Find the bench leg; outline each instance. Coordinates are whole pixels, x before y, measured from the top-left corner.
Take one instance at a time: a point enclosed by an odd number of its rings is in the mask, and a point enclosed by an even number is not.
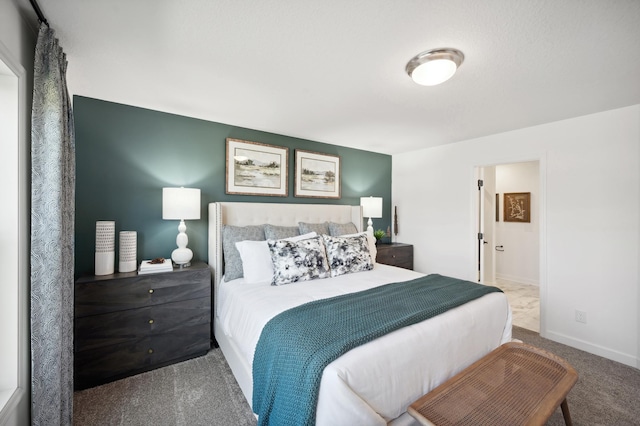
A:
[[[572,422],[569,410],[568,404],[566,398],[565,398],[561,404],[561,407],[565,423],[566,426],[572,426]]]

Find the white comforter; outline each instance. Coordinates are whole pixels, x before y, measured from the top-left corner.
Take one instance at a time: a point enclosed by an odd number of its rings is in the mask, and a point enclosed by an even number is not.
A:
[[[348,352],[328,365],[325,369],[321,382],[316,420],[318,425],[383,425],[393,421],[398,424],[408,424],[412,421],[405,412],[412,402],[499,345],[511,340],[511,313],[505,294],[492,293],[436,317],[391,333]],[[310,301],[363,290],[383,284],[409,280],[423,275],[413,271],[377,264],[374,270],[332,278],[280,286],[271,286],[267,283],[248,284],[241,279],[221,283],[218,294],[217,313],[225,334],[237,344],[243,357],[251,366],[254,351],[262,329],[269,320],[282,311]]]

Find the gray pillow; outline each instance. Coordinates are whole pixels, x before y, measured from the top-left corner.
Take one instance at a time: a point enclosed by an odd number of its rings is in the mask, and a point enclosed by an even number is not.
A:
[[[293,237],[300,235],[299,227],[295,226],[279,226],[268,224],[264,225],[264,231],[266,239],[278,240],[281,239]]]
[[[339,236],[343,235],[354,234],[358,232],[355,224],[351,223],[346,223],[342,224],[331,222],[330,221],[328,225],[329,231],[329,236]]]
[[[222,239],[224,262],[224,273],[225,281],[229,281],[235,279],[243,277],[243,271],[241,257],[234,243],[247,240],[256,241],[265,241],[264,225],[239,227],[235,226],[223,225],[222,230]]]
[[[329,229],[328,222],[320,223],[311,223],[299,222],[299,231],[301,235],[312,232],[316,232],[318,235],[329,234]]]

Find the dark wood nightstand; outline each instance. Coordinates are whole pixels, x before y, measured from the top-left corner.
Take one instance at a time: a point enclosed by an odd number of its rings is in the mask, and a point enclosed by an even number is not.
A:
[[[379,243],[376,245],[377,251],[377,256],[376,261],[380,263],[403,268],[413,270],[413,245],[400,243]]]
[[[139,275],[135,272],[79,278],[75,283],[74,347],[75,389],[83,389],[168,365],[207,353],[211,344],[211,281],[210,268],[206,263],[196,262],[191,267],[160,273]]]

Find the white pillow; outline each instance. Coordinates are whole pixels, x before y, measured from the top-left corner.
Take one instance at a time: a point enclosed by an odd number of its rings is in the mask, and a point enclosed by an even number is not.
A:
[[[273,266],[269,249],[266,241],[253,241],[247,240],[234,243],[240,255],[242,262],[242,266],[244,278],[246,283],[271,282],[274,272]],[[284,239],[288,241],[298,241],[318,236],[314,231],[309,233]]]
[[[376,241],[375,237],[371,234],[365,231],[364,232],[353,234],[340,235],[340,237],[349,237],[358,236],[364,234],[367,236],[369,250],[373,264],[375,265],[376,261],[377,252]]]

